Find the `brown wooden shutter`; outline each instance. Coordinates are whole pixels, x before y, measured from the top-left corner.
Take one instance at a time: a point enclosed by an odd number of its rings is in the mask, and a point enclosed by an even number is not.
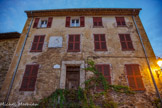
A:
[[[85,26],[85,22],[84,17],[80,17],[80,27],[84,27]]]
[[[69,35],[68,49],[69,52],[76,52],[80,51],[80,35]]]
[[[20,89],[20,91],[33,91],[35,87],[36,78],[37,78],[38,69],[39,65],[34,65],[36,64],[32,65],[26,65],[26,67],[22,82]]]
[[[98,26],[102,26],[102,17],[99,17],[98,20]]]
[[[70,27],[70,17],[66,17],[66,25],[64,26],[69,27]]]
[[[121,42],[122,50],[134,50],[132,42],[129,34],[119,34],[120,42]]]
[[[94,39],[95,51],[106,51],[107,50],[106,43],[105,34],[94,34]]]
[[[103,74],[103,75],[109,84],[111,84],[111,80],[110,71],[110,65],[106,64],[100,64],[102,65],[97,65],[95,66],[97,71]],[[96,88],[97,91],[103,91],[104,90],[104,86],[101,84],[99,84]]]
[[[143,83],[141,73],[140,75],[139,65],[135,64],[128,64],[124,66],[126,66],[126,67],[128,82],[130,87],[134,90],[145,90],[144,84]]]
[[[51,17],[49,17],[48,20],[47,27],[50,28],[51,27],[53,18]]]
[[[75,46],[74,50],[76,51],[80,51],[80,35],[75,35]]]
[[[106,79],[107,80],[109,84],[111,84],[111,80],[110,71],[110,65],[103,65],[103,74]]]
[[[34,39],[32,45],[30,53],[31,52],[41,52],[43,47],[45,35],[41,35],[39,36],[34,36]]]
[[[125,26],[126,24],[124,18],[125,17],[116,17],[116,21],[118,26]]]
[[[97,26],[97,21],[96,17],[93,17],[93,26]]]
[[[33,28],[37,28],[39,21],[40,18],[35,18],[35,22],[34,23]]]

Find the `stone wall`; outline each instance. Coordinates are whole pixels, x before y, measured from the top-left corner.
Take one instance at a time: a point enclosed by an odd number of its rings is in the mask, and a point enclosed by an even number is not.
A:
[[[13,55],[16,48],[16,46],[18,42],[19,38],[14,38],[16,39],[1,39],[0,42],[0,91],[2,86],[4,79],[5,81],[5,77],[9,68]]]
[[[126,71],[124,65],[127,64],[139,64],[143,82],[146,90],[142,92],[138,92],[134,96],[130,96],[117,94],[112,93],[114,100],[125,104],[120,106],[129,107],[136,106],[140,108],[143,108],[143,104],[147,107],[152,107],[151,101],[156,97],[154,88],[148,68],[142,47],[135,27],[131,16],[125,16],[127,27],[117,27],[116,24],[115,16],[101,16],[103,19],[103,28],[93,28],[93,20],[91,16],[85,16],[85,27],[77,28],[65,28],[65,21],[66,17],[54,17],[53,19],[52,28],[43,28],[41,29],[31,28],[20,63],[18,69],[15,79],[13,87],[9,98],[9,102],[31,102],[36,101],[50,95],[54,91],[59,87],[61,81],[60,77],[62,68],[58,69],[54,69],[53,66],[58,63],[62,67],[63,61],[84,61],[86,67],[86,59],[93,59],[92,56],[98,56],[98,58],[94,60],[96,64],[111,64],[111,78],[112,84],[129,85],[126,76]],[[34,64],[36,63],[40,65],[38,72],[37,80],[35,87],[35,91],[29,92],[19,91],[22,81],[25,68],[26,64]],[[1,92],[2,96],[4,96],[9,86],[9,82],[11,79],[16,62],[20,53],[21,47],[28,29],[31,18],[28,18],[19,42],[19,45],[16,50],[9,72],[5,81],[4,86]],[[68,34],[81,34],[81,52],[67,52],[68,38]],[[134,51],[122,51],[118,34],[120,33],[129,33],[133,42]],[[94,51],[94,43],[93,34],[98,34],[96,33],[105,34],[106,38],[106,42],[108,51]],[[43,52],[30,52],[31,46],[35,35],[45,35],[45,41],[43,47]],[[48,48],[48,44],[50,36],[62,36],[63,40],[63,48]],[[150,52],[150,56],[154,56],[154,54]],[[152,64],[156,62],[152,60]],[[86,73],[86,78],[89,75]],[[146,46],[150,43],[146,43]],[[153,65],[151,65],[153,69]]]

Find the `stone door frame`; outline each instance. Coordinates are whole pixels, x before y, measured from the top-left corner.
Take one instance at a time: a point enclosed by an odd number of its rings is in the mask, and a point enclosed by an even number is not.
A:
[[[85,72],[84,67],[85,69],[84,62],[85,61],[62,61],[61,71],[60,76],[60,89],[65,89],[66,79],[66,65],[80,65],[80,85],[79,83],[80,87],[84,88],[85,86],[84,81],[85,83]]]

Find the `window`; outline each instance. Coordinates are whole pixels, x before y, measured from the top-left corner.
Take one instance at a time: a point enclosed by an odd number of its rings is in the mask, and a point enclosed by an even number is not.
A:
[[[145,90],[144,85],[142,79],[142,77],[140,73],[139,65],[137,64],[127,64],[125,65],[126,69],[126,72],[128,80],[129,86],[134,90]]]
[[[99,26],[103,26],[102,23],[102,17],[93,17],[93,26],[95,27]]]
[[[84,17],[77,18],[73,17],[72,18],[70,17],[66,17],[66,25],[64,26],[69,27],[84,27],[84,23],[85,25],[84,21]]]
[[[71,27],[79,27],[80,26],[80,22],[79,19],[72,19],[71,22]]]
[[[80,80],[80,66],[67,66],[66,71],[66,89],[73,89],[77,90],[79,86]]]
[[[38,18],[35,18],[35,22],[34,23],[33,28],[50,28],[51,27],[53,18],[51,17],[47,18],[40,18],[42,19]]]
[[[126,23],[125,22],[124,17],[116,17],[117,26],[126,26]]]
[[[47,26],[47,20],[41,20],[40,28],[46,28]]]
[[[20,91],[34,91],[35,87],[35,84],[37,76],[39,65],[37,64],[33,64],[35,65],[26,65],[26,67],[22,82],[20,89]]]
[[[95,51],[107,51],[106,43],[105,34],[94,34],[94,39]]]
[[[34,39],[32,45],[30,53],[31,52],[42,52],[42,50],[44,42],[45,35],[38,35],[34,36]]]
[[[80,50],[80,35],[78,34],[73,35],[75,34],[71,35],[69,35],[68,48],[68,52],[79,52]]]
[[[119,34],[120,41],[122,49],[123,50],[134,50],[132,42],[129,34]]]
[[[102,73],[105,78],[109,84],[111,84],[111,80],[110,71],[110,65],[108,64],[100,64],[102,65],[97,65],[95,66],[98,72]],[[105,89],[104,88],[103,85],[100,85],[96,87],[97,91],[101,91]]]

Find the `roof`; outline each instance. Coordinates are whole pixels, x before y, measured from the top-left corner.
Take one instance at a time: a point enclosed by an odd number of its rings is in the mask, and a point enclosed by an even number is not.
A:
[[[71,9],[57,9],[41,10],[29,10],[24,12],[26,13],[28,17],[37,17],[52,16],[78,16],[78,15],[80,16],[85,15],[83,16],[100,15],[138,15],[141,9],[142,8],[75,8]]]
[[[19,32],[7,32],[5,33],[0,33],[0,39],[5,39],[16,38],[20,38],[20,34],[21,35]]]

